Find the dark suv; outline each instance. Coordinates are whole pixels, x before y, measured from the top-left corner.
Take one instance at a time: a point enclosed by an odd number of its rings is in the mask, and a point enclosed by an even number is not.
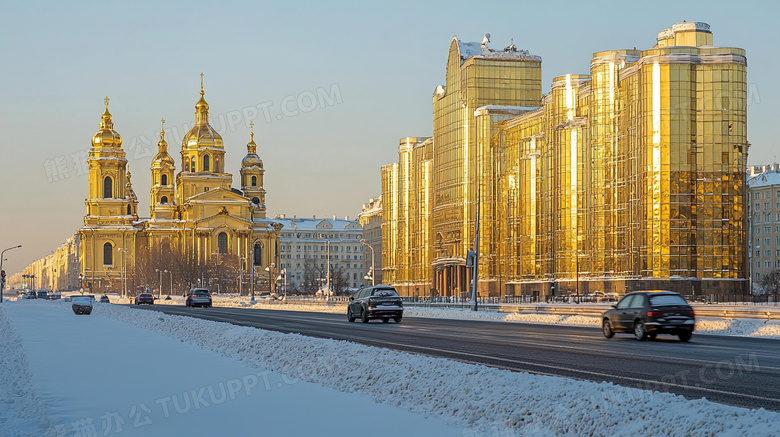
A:
[[[194,288],[189,291],[186,298],[186,306],[191,307],[199,306],[210,307],[212,306],[212,297],[210,293],[207,289],[201,288]]]
[[[367,323],[369,319],[376,318],[382,319],[383,323],[387,323],[391,317],[396,323],[400,323],[403,316],[403,306],[401,298],[393,287],[384,285],[361,288],[355,295],[349,299],[347,314],[349,322],[353,322],[359,316],[363,323]]]
[[[695,315],[691,306],[677,293],[669,291],[654,290],[652,291],[641,291],[628,294],[602,316],[602,327],[604,336],[609,339],[616,333],[633,333],[636,340],[643,341],[648,338],[653,339],[660,333],[677,335],[681,341],[685,342],[689,340],[695,327]]]

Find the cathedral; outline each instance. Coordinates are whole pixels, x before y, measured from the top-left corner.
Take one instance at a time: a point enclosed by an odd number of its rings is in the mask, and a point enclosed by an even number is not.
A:
[[[225,172],[225,152],[222,137],[209,123],[209,106],[204,97],[202,77],[200,97],[195,106],[195,125],[183,138],[181,148],[181,166],[178,172],[165,140],[164,119],[157,152],[151,163],[150,218],[139,219],[138,200],[132,188],[131,175],[120,136],[115,129],[107,98],[99,129],[93,137],[88,160],[89,184],[84,225],[79,231],[80,242],[81,288],[94,293],[113,292],[134,296],[139,290],[157,289],[166,294],[181,294],[193,286],[211,287],[215,291],[248,291],[252,281],[258,290],[269,289],[274,265],[278,265],[278,237],[282,224],[266,218],[265,191],[263,187],[264,167],[258,155],[253,130],[240,168],[240,190],[232,187],[232,175]],[[257,283],[254,274],[269,279]]]

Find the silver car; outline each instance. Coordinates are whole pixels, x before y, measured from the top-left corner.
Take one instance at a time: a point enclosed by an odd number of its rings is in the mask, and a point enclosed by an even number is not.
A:
[[[189,307],[201,306],[206,307],[212,307],[212,298],[211,294],[208,289],[202,288],[194,288],[189,291],[186,298],[186,306]]]

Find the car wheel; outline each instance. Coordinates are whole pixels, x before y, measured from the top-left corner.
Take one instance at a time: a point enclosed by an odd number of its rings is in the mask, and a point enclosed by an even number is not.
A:
[[[362,323],[368,323],[369,321],[368,316],[365,311],[366,310],[361,310],[361,319]]]
[[[645,341],[647,337],[647,332],[644,324],[643,321],[639,320],[635,322],[634,329],[634,335],[637,341]]]
[[[352,315],[351,310],[349,307],[347,313],[348,322],[353,323],[355,319]]]
[[[608,339],[613,337],[614,333],[611,327],[611,323],[608,319],[604,319],[602,324],[602,328],[603,334]]]
[[[692,331],[688,331],[687,330],[683,331],[679,331],[678,334],[679,339],[681,342],[685,342],[689,341],[692,335]]]
[[[651,340],[655,340],[657,335],[656,333],[651,333],[649,334],[648,335],[648,339]]]
[[[397,324],[400,323],[401,323],[402,319],[402,317],[395,317],[394,319]]]

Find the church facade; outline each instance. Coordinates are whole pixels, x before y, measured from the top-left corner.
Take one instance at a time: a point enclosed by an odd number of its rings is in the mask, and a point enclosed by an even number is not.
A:
[[[232,188],[232,175],[225,172],[225,151],[221,136],[209,123],[209,107],[201,84],[200,98],[195,107],[195,126],[183,137],[179,172],[168,150],[164,129],[160,133],[158,152],[151,163],[150,218],[141,220],[138,215],[138,200],[132,188],[131,177],[120,134],[116,132],[106,99],[99,130],[93,137],[88,160],[89,186],[84,225],[78,232],[81,243],[80,258],[80,287],[93,293],[114,292],[131,295],[148,288],[167,294],[181,294],[193,286],[211,287],[215,291],[249,291],[252,287],[252,274],[278,263],[278,237],[282,224],[266,218],[263,162],[258,156],[253,131],[240,169],[240,189]],[[267,290],[272,284],[254,284]]]

